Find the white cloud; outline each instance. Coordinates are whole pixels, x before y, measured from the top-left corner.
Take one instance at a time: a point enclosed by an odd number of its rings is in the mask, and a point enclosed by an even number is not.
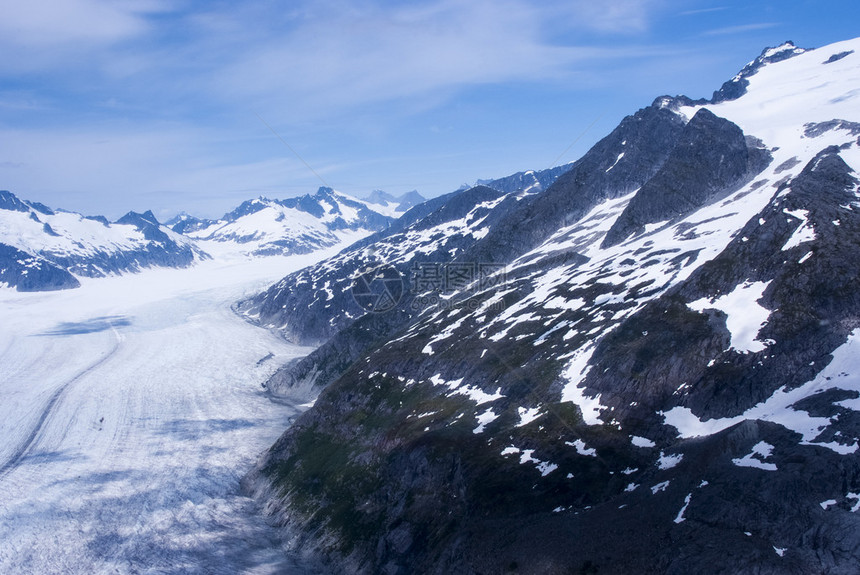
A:
[[[106,1],[102,0],[33,0],[26,2],[15,0],[0,0],[0,11],[4,15],[0,21],[0,30],[4,43],[11,43],[31,47],[54,47],[61,44],[84,43],[108,43],[140,34],[147,28],[141,15],[159,9],[159,5],[152,2]]]
[[[624,0],[605,7],[586,2],[540,4],[518,0],[438,0],[417,6],[375,3],[343,4],[336,2],[313,3],[284,16],[276,10],[265,19],[271,25],[256,28],[250,36],[242,18],[261,19],[259,9],[249,13],[208,14],[198,20],[205,34],[217,34],[217,45],[224,45],[225,34],[233,39],[230,53],[221,52],[225,59],[210,72],[213,90],[231,99],[262,107],[266,114],[278,109],[292,121],[309,116],[326,115],[376,104],[408,100],[413,108],[432,107],[464,87],[511,82],[553,82],[578,76],[583,68],[618,57],[648,56],[643,52],[611,46],[581,46],[551,41],[560,29],[622,32],[646,29],[651,13],[659,3],[652,0]]]
[[[683,11],[678,14],[684,16],[691,16],[703,14],[707,14],[724,11],[730,9],[726,6],[720,6],[718,7],[714,7],[698,9],[688,10]]]
[[[0,51],[12,56],[0,61],[0,73],[51,70],[77,94],[83,85],[111,92],[104,98],[130,107],[135,97],[155,107],[187,106],[189,102],[281,115],[292,123],[393,102],[406,103],[408,113],[434,108],[464,87],[514,82],[541,82],[575,78],[588,83],[587,70],[598,62],[626,56],[648,56],[633,49],[624,50],[616,46],[575,45],[576,31],[627,32],[646,28],[654,11],[663,3],[657,0],[620,0],[604,7],[586,1],[474,0],[435,0],[414,5],[372,0],[361,2],[338,0],[295,1],[287,7],[273,0],[261,0],[247,3],[203,4],[192,11],[153,15],[170,9],[159,0],[43,0],[32,3],[2,1],[5,13],[0,23]]]
[[[767,29],[775,27],[779,25],[778,23],[768,22],[766,23],[757,23],[724,27],[710,30],[703,33],[704,36],[716,36],[733,35],[753,31]]]
[[[517,2],[463,2],[441,1],[418,9],[397,7],[384,10],[374,7],[344,11],[325,10],[305,16],[299,25],[285,34],[273,34],[263,42],[250,45],[217,77],[223,91],[239,96],[271,96],[272,105],[296,107],[302,112],[327,108],[355,107],[374,102],[387,101],[470,85],[516,80],[534,80],[562,73],[566,65],[593,52],[548,45],[540,40],[540,14],[530,6]]]
[[[660,0],[615,0],[611,2],[595,2],[591,0],[576,0],[569,5],[578,25],[582,27],[604,32],[621,33],[627,33],[642,32],[648,29],[656,11],[663,7],[664,2]]]
[[[105,51],[123,42],[143,37],[154,28],[146,17],[165,8],[159,0],[34,0],[25,2],[17,0],[0,0],[0,51],[4,56],[0,64],[0,72],[24,73],[62,70],[68,68],[89,69],[104,56],[111,57]]]

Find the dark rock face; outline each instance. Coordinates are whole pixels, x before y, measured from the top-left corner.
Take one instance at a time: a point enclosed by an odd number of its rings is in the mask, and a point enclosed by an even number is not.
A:
[[[848,574],[857,559],[852,552],[857,523],[846,495],[860,488],[857,459],[798,441],[797,433],[765,421],[744,420],[707,437],[683,439],[660,413],[685,406],[702,419],[731,417],[767,399],[779,386],[795,387],[815,376],[858,323],[857,267],[839,255],[860,250],[860,219],[843,207],[855,201],[858,182],[834,149],[824,150],[794,180],[775,190],[774,200],[745,226],[718,257],[700,267],[687,279],[622,322],[606,321],[607,307],[567,311],[556,325],[584,325],[581,336],[546,327],[546,305],[525,308],[532,319],[518,323],[494,343],[481,315],[502,317],[534,293],[528,269],[513,274],[500,289],[462,297],[437,313],[422,314],[395,335],[371,345],[320,396],[315,407],[277,442],[258,469],[244,480],[248,491],[272,483],[290,510],[285,522],[301,541],[329,557],[333,571],[459,573],[499,572],[564,573],[577,570],[618,573],[683,573],[755,569],[762,573],[811,572],[825,568]],[[759,337],[771,341],[765,352],[743,353],[729,348],[730,336],[720,312],[693,312],[688,302],[728,293],[744,282],[769,281],[761,305],[776,310]],[[587,343],[589,333],[601,325],[610,329],[595,350],[583,386],[589,396],[599,396],[606,424],[589,423],[575,405],[557,400],[563,380],[564,357]],[[804,406],[816,414],[839,415],[841,437],[832,428],[815,441],[833,441],[847,449],[859,431],[857,415],[835,405],[847,395],[836,393]],[[612,287],[595,282],[565,291],[567,300],[604,301]],[[783,251],[803,222],[786,214],[800,211],[821,235]],[[523,406],[536,406],[538,418],[523,424]],[[842,512],[823,513],[819,502],[832,499]],[[494,417],[480,429],[481,414],[490,406]],[[494,311],[487,303],[500,296],[505,305]],[[560,269],[575,269],[582,261],[562,262]],[[470,408],[463,395],[485,402]],[[630,436],[649,438],[642,444],[631,443]]]
[[[67,271],[56,266],[44,259],[27,253],[5,244],[0,244],[0,282],[15,288],[19,291],[49,291],[74,288],[80,287],[79,281]]]
[[[536,196],[492,228],[487,236],[469,255],[477,261],[507,262],[535,247],[562,227],[573,224],[600,202],[631,193],[651,178],[663,164],[676,144],[684,127],[683,119],[670,110],[656,103],[624,119],[614,131],[599,142],[543,193]]]
[[[169,238],[165,232],[160,229],[160,224],[151,211],[147,211],[142,214],[134,212],[130,212],[115,222],[118,224],[129,225],[133,226],[143,233],[146,239],[154,241],[169,241]]]
[[[75,274],[87,277],[102,277],[111,273],[134,272],[153,266],[183,268],[192,265],[197,258],[205,259],[209,256],[187,244],[180,244],[169,237],[151,211],[147,211],[142,214],[130,212],[114,223],[132,226],[141,233],[148,242],[136,248],[117,251],[98,251],[89,253],[84,256],[77,254],[50,254],[51,261]]]
[[[291,274],[261,294],[238,304],[237,309],[251,317],[258,323],[271,327],[282,327],[287,338],[298,343],[309,344],[324,342],[367,312],[356,303],[352,293],[352,277],[383,265],[391,265],[397,268],[406,283],[407,293],[411,267],[420,262],[446,261],[457,251],[474,242],[469,227],[447,230],[449,234],[437,229],[447,223],[466,218],[471,212],[473,221],[486,218],[490,209],[475,209],[481,202],[491,202],[503,196],[501,192],[484,187],[477,187],[464,192],[414,208],[405,214],[399,224],[356,244],[333,259]],[[421,250],[401,253],[399,248],[414,238]]]
[[[739,188],[764,169],[769,160],[769,155],[765,150],[749,147],[742,131],[735,125],[702,108],[685,127],[676,146],[657,174],[645,184],[631,201],[604,238],[603,247],[616,245],[631,235],[642,232],[647,224],[668,221],[691,212]]]
[[[31,210],[26,204],[9,191],[0,190],[0,209],[3,209],[13,211],[27,212]]]
[[[184,213],[173,218],[164,224],[176,233],[187,234],[213,225],[216,221],[205,219],[201,219]]]
[[[420,250],[398,264],[390,257],[392,250],[381,242],[393,245],[403,241],[408,230],[417,234],[463,218],[480,203],[496,201],[505,194],[483,185],[433,200],[406,213],[404,217],[387,231],[355,245],[350,256],[341,257],[289,276],[262,294],[239,305],[239,309],[257,317],[261,324],[273,327],[283,326],[289,339],[302,343],[313,343],[325,340],[350,323],[361,310],[353,306],[349,292],[342,298],[336,294],[334,303],[317,297],[317,290],[326,282],[348,284],[342,280],[374,262],[399,265],[405,278],[416,261],[440,262],[458,258],[472,262],[505,263],[542,241],[561,226],[582,216],[600,200],[629,193],[649,178],[668,156],[683,128],[683,120],[668,110],[652,106],[624,120],[620,126],[554,183],[546,192],[531,199],[509,199],[492,208],[476,212],[473,221],[486,217],[491,212],[493,217],[481,225],[490,231],[480,239],[468,232],[448,239],[443,231],[429,237]],[[373,261],[363,251],[368,249],[374,254]]]
[[[676,145],[684,126],[682,117],[656,104],[624,119],[620,126],[571,167],[567,167],[546,191],[537,195],[518,195],[517,191],[506,194],[483,185],[429,201],[411,210],[388,230],[371,237],[329,261],[288,276],[266,292],[238,304],[237,309],[253,321],[279,330],[290,340],[305,344],[323,344],[314,353],[279,370],[266,385],[276,394],[291,395],[298,390],[325,386],[336,378],[374,342],[394,334],[430,302],[439,301],[439,295],[411,289],[415,273],[439,262],[451,262],[453,267],[506,264],[516,256],[538,245],[563,225],[576,221],[601,201],[631,193],[657,171]],[[362,271],[381,265],[394,265],[403,277],[407,287],[395,313],[368,316],[353,300],[350,279]],[[446,230],[445,223],[461,221],[477,222],[486,235],[477,238],[468,222]],[[408,253],[397,255],[396,248],[415,236],[420,237]],[[559,256],[581,261],[581,255]],[[509,181],[521,181],[521,175],[513,175]],[[327,284],[332,296],[322,289]],[[549,172],[540,178],[553,178]]]
[[[804,126],[804,136],[808,138],[814,138],[833,130],[843,130],[848,132],[853,135],[860,135],[860,123],[841,120],[831,120],[826,122],[811,123]]]
[[[100,216],[84,216],[85,219],[87,219],[98,222],[105,226],[109,226],[110,222],[103,216],[98,215]]]
[[[356,361],[401,332],[425,306],[415,302],[424,294],[408,291],[397,310],[384,314],[363,314],[358,320],[344,320],[359,312],[349,294],[334,290],[334,298],[324,297],[319,287],[327,285],[331,288],[369,262],[368,251],[381,262],[393,262],[405,273],[422,262],[457,261],[489,261],[518,253],[539,243],[567,221],[574,221],[602,200],[630,193],[650,177],[669,156],[683,130],[683,120],[669,110],[654,105],[630,118],[544,193],[550,198],[507,197],[492,189],[478,187],[446,197],[426,213],[406,213],[414,223],[393,229],[359,244],[347,254],[286,278],[261,296],[238,306],[268,326],[287,326],[287,334],[300,340],[309,336],[332,338],[309,356],[279,370],[266,385],[280,395],[288,396],[339,380],[355,399],[354,393],[364,394],[354,383],[367,375],[355,372]],[[470,368],[461,373],[482,388],[494,381],[519,401],[529,395],[530,377],[521,370],[511,370],[507,359],[529,362],[518,345],[503,345],[484,361],[478,361],[477,350],[469,345],[446,351],[445,372],[453,365]],[[428,508],[417,512],[428,521],[423,535],[404,525],[390,544],[404,555],[420,555],[420,549],[431,546],[427,539],[439,526],[428,520],[435,512]],[[414,356],[416,347],[423,347],[439,328],[432,324],[422,329],[420,336],[386,350],[384,357],[407,358]],[[405,461],[425,469],[422,476],[433,482],[437,470],[432,456],[403,445]],[[490,228],[488,235],[476,240],[468,226],[457,234],[432,232],[449,222],[470,219]],[[415,358],[390,366],[399,373],[427,377],[436,362]],[[429,234],[402,259],[392,258],[392,247],[405,243],[409,234]],[[398,417],[391,409],[372,400],[367,408],[380,416],[379,422]],[[462,342],[481,330],[471,322],[456,329],[453,337]],[[576,265],[585,259],[575,254],[562,254],[554,260],[557,264]],[[508,298],[512,303],[530,292],[527,269],[514,298]],[[446,529],[452,529],[472,510],[462,505],[461,512]],[[355,404],[338,400],[338,409],[354,412]],[[471,299],[464,309],[474,309],[484,302]],[[445,464],[461,465],[459,455],[454,459],[444,458]],[[436,507],[436,501],[426,496],[421,504]],[[552,208],[561,202],[572,214]],[[397,476],[400,470],[389,469],[385,477]],[[363,445],[354,445],[353,455],[363,452]],[[421,525],[424,519],[412,518],[409,525]],[[545,377],[545,371],[558,368],[544,366],[537,371]],[[327,463],[333,471],[343,460]],[[375,508],[383,509],[389,503],[377,502]],[[549,359],[546,353],[538,352],[542,362]],[[491,209],[477,207],[489,203],[496,203]],[[507,234],[495,231],[507,224]],[[291,326],[300,326],[301,332],[294,333]],[[381,438],[370,438],[368,447]],[[331,415],[334,421],[346,413]],[[402,471],[407,478],[412,469]]]
[[[625,119],[612,134],[597,144],[584,158],[565,170],[544,193],[535,196],[506,193],[482,185],[433,200],[411,210],[388,231],[370,238],[333,260],[289,276],[262,294],[239,304],[237,309],[262,325],[279,328],[288,339],[304,344],[323,343],[322,347],[304,359],[280,370],[268,384],[269,388],[286,394],[291,389],[328,385],[374,341],[394,333],[430,301],[438,300],[438,296],[418,293],[410,288],[416,270],[437,262],[476,266],[503,264],[540,243],[566,222],[575,221],[602,200],[630,193],[653,175],[675,146],[684,126],[682,119],[669,110],[655,105]],[[396,313],[367,317],[351,296],[349,279],[362,271],[382,264],[395,266],[408,285]],[[416,236],[420,237],[408,254],[395,255],[395,247]],[[479,222],[486,235],[474,234],[470,223]],[[445,228],[446,223],[462,221],[459,228]],[[331,299],[321,288],[327,284],[333,292]],[[519,174],[507,181],[522,181]],[[541,178],[553,178],[550,172]]]
[[[393,335],[413,317],[449,291],[443,283],[430,285],[420,281],[420,274],[426,270],[434,274],[447,274],[451,268],[446,264],[475,243],[475,232],[496,221],[517,201],[496,190],[480,186],[433,200],[411,209],[391,228],[356,244],[332,259],[290,275],[260,295],[237,304],[236,309],[261,325],[279,328],[288,339],[305,344],[324,342],[313,353],[280,369],[267,384],[268,389],[278,395],[290,396],[331,383],[375,343]],[[369,312],[359,304],[354,295],[354,278],[362,274],[390,267],[402,279],[401,290],[393,307],[384,313]],[[481,272],[469,267],[472,274]]]
[[[844,254],[860,250],[860,220],[854,211],[839,208],[855,201],[854,190],[858,183],[836,149],[826,149],[810,162],[798,177],[779,188],[776,200],[746,225],[720,255],[698,268],[687,281],[657,300],[601,341],[594,356],[594,376],[587,385],[600,393],[620,421],[631,411],[642,417],[645,412],[667,411],[676,405],[687,407],[704,419],[728,417],[764,401],[780,387],[795,388],[814,377],[837,347],[845,343],[860,316],[860,297],[852,287],[860,280],[860,268],[845,261]],[[772,342],[763,352],[743,353],[729,348],[724,313],[701,314],[689,309],[686,302],[726,295],[745,282],[767,282],[761,305],[774,311],[758,337]],[[801,225],[813,225],[817,238],[787,250],[782,249]],[[684,384],[696,389],[678,402],[674,392]],[[805,224],[788,213],[805,213],[808,219]],[[628,408],[634,393],[638,404],[634,410]],[[618,381],[629,381],[629,390],[619,386]]]
[[[237,306],[263,325],[281,328],[288,338],[304,343],[327,342],[311,355],[279,370],[266,385],[280,395],[288,395],[311,386],[324,386],[336,379],[375,342],[384,340],[402,328],[423,307],[420,295],[408,289],[396,313],[364,314],[347,291],[349,284],[343,280],[374,262],[393,262],[387,245],[396,245],[404,241],[405,232],[421,234],[473,214],[473,220],[481,219],[489,230],[488,236],[476,240],[469,232],[450,237],[450,232],[433,234],[406,258],[394,262],[405,278],[410,277],[410,270],[426,262],[459,261],[502,262],[536,245],[567,221],[574,221],[603,199],[623,195],[642,185],[668,157],[683,129],[683,120],[670,110],[654,105],[627,119],[614,131],[540,196],[503,200],[492,208],[475,211],[476,205],[500,200],[504,194],[486,187],[478,187],[442,198],[425,207],[427,213],[407,213],[404,219],[414,222],[409,225],[394,226],[386,233],[357,244],[350,254],[289,276],[258,297]],[[328,284],[335,294],[331,299],[321,293],[320,287]],[[515,175],[506,183],[522,181],[522,175]],[[558,209],[560,203],[567,211]]]
[[[828,64],[836,62],[854,53],[854,50],[848,50],[831,55],[823,64]]]

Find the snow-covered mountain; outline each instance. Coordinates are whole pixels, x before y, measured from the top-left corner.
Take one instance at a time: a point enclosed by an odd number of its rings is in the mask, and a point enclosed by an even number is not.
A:
[[[316,193],[282,200],[261,198],[246,201],[217,221],[197,219],[186,215],[177,219],[173,226],[174,230],[198,241],[203,248],[213,253],[236,252],[254,256],[304,254],[351,240],[357,240],[373,232],[386,229],[395,219],[385,214],[387,207],[355,199],[322,186]]]
[[[0,280],[6,285],[24,291],[77,287],[80,282],[73,276],[94,277],[137,271],[150,267],[186,267],[209,256],[186,238],[161,225],[150,211],[141,214],[130,212],[112,224],[102,216],[90,217],[68,211],[55,211],[40,203],[21,200],[9,191],[0,191],[0,246],[4,246],[0,258]]]
[[[403,213],[415,206],[427,200],[416,190],[398,196],[394,196],[381,190],[375,190],[363,200],[371,205],[371,208],[392,217],[398,217]]]
[[[625,120],[545,190],[533,193],[477,187],[430,201],[407,213],[396,224],[326,261],[285,278],[266,292],[237,306],[255,322],[279,329],[296,342],[326,342],[314,353],[277,371],[267,386],[274,394],[299,396],[325,388],[313,406],[278,440],[243,483],[289,531],[292,545],[314,550],[343,572],[520,573],[854,573],[860,560],[860,353],[860,38],[809,51],[787,44],[766,50],[706,101],[664,96]]]

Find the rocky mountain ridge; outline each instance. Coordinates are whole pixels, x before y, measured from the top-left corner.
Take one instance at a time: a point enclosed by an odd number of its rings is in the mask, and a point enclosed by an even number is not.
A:
[[[691,573],[696,572],[853,573],[858,558],[860,362],[856,351],[860,334],[860,267],[852,254],[860,253],[860,118],[856,102],[860,80],[859,39],[807,51],[788,44],[766,51],[735,78],[743,90],[721,89],[710,101],[664,96],[627,119],[545,190],[532,194],[477,187],[427,204],[385,234],[372,237],[327,261],[289,277],[238,309],[300,341],[326,341],[315,353],[277,373],[268,384],[273,393],[297,397],[322,389],[315,403],[264,456],[242,483],[286,529],[291,545],[324,558],[330,571],[368,573]],[[391,295],[391,278],[403,279],[398,302],[376,310],[354,292]]]

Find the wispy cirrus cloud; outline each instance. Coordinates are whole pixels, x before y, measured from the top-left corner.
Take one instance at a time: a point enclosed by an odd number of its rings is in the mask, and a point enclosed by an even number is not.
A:
[[[729,26],[708,30],[702,33],[703,36],[721,36],[732,35],[755,31],[773,28],[779,26],[779,23],[773,22],[765,22],[761,23],[755,23],[740,25]]]
[[[102,52],[127,42],[141,39],[152,33],[154,28],[149,16],[169,10],[169,6],[162,0],[119,0],[112,2],[101,0],[37,0],[30,2],[20,2],[13,0],[0,0],[0,51],[5,55],[0,63],[0,72],[29,73],[61,70],[70,66],[79,69],[90,67]]]
[[[622,0],[600,7],[584,0],[536,2],[525,0],[435,0],[414,5],[388,1],[302,0],[288,4],[267,0],[246,3],[168,4],[159,0],[44,0],[34,3],[9,2],[0,24],[0,50],[13,56],[0,63],[0,70],[15,74],[54,71],[59,79],[66,75],[74,94],[82,88],[78,78],[87,78],[94,89],[108,88],[103,100],[131,109],[136,98],[167,111],[173,107],[184,108],[194,99],[196,108],[243,105],[294,111],[293,117],[318,116],[368,105],[413,99],[410,109],[431,108],[461,88],[510,82],[541,82],[570,76],[592,62],[636,55],[634,51],[574,41],[578,31],[625,33],[645,30],[662,0]],[[559,29],[565,30],[565,41],[553,41]]]
[[[23,45],[30,47],[53,46],[83,42],[97,44],[112,42],[144,32],[145,24],[138,14],[147,7],[140,3],[124,2],[108,3],[95,0],[44,0],[29,2],[20,2],[4,0],[2,4],[3,17],[0,21],[0,32],[4,43]]]
[[[575,0],[566,6],[573,18],[571,22],[584,28],[602,32],[619,33],[629,33],[642,32],[648,29],[654,19],[656,14],[666,7],[667,2],[660,0],[618,0],[611,2],[595,2],[588,0]]]
[[[717,12],[721,12],[725,11],[730,8],[726,6],[718,6],[716,7],[712,7],[699,9],[687,10],[680,12],[679,15],[684,16],[691,16],[705,14],[711,14]]]
[[[416,6],[364,4],[344,10],[310,7],[288,23],[286,33],[280,26],[242,44],[213,80],[219,93],[253,101],[259,98],[267,108],[293,109],[298,116],[403,99],[414,99],[420,106],[424,97],[444,95],[463,87],[516,81],[523,82],[543,81],[570,74],[577,64],[612,57],[613,49],[550,43],[546,37],[547,18],[551,11],[526,2],[512,0],[463,2],[444,0]],[[603,26],[616,19],[603,13],[600,19],[584,18],[590,25]],[[219,17],[213,14],[210,24]],[[227,26],[215,25],[219,31]]]

